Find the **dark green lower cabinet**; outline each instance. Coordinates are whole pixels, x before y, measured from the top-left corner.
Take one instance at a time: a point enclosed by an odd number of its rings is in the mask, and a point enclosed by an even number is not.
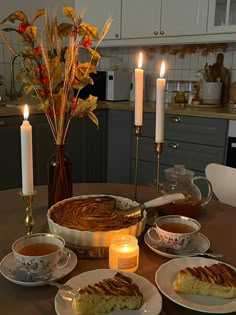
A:
[[[133,120],[133,111],[117,110],[108,110],[108,133],[107,156],[107,182],[114,183],[132,183],[133,179],[131,173],[132,142]]]
[[[73,181],[74,183],[85,182],[106,182],[106,171],[107,133],[107,110],[99,110],[95,112],[99,120],[99,130],[97,127],[89,118],[73,118],[71,121],[66,138],[65,149],[71,159],[72,163]],[[33,130],[34,163],[35,185],[42,185],[47,184],[47,166],[48,158],[55,152],[55,142],[45,116],[43,115],[34,115],[31,121]]]
[[[15,188],[20,188],[22,183],[21,178],[21,157],[20,134],[20,126],[22,123],[22,116],[14,116],[12,117],[0,117],[0,145],[1,149],[0,160],[0,190]]]
[[[73,171],[73,183],[84,182],[106,182],[107,178],[107,130],[108,126],[107,121],[108,110],[96,110],[95,112],[99,121],[99,129],[88,117],[82,118],[73,118],[70,125],[66,139],[65,150],[71,158]],[[15,188],[20,188],[22,184],[21,161],[20,127],[22,123],[22,115],[17,116],[3,117],[0,120],[0,143],[1,147],[0,164],[0,190]],[[30,115],[29,121],[32,126],[33,148],[34,185],[46,185],[48,182],[47,167],[48,159],[55,151],[55,142],[47,120],[44,114]]]
[[[83,160],[82,167],[84,167],[85,176],[84,177],[83,182],[107,182],[107,141],[108,119],[108,110],[96,110],[95,113],[98,119],[99,123],[99,128],[87,117],[85,118],[84,123],[83,151],[82,152],[83,156]],[[81,182],[80,178],[78,182]]]
[[[71,158],[73,170],[73,182],[85,182],[134,183],[135,179],[136,147],[136,139],[133,121],[134,111],[108,109],[100,109],[95,111],[99,121],[99,129],[88,117],[72,119],[66,139],[65,150]],[[206,165],[213,162],[223,164],[225,162],[228,121],[224,119],[219,119],[165,114],[165,141],[160,163],[160,182],[165,181],[164,170],[176,164],[183,164],[187,168],[193,170],[196,175],[205,175],[205,169]],[[21,159],[20,136],[20,126],[23,120],[21,115],[17,116],[3,117],[0,120],[0,143],[1,147],[0,164],[0,190],[21,187]],[[55,152],[55,143],[48,123],[44,114],[30,115],[30,124],[32,125],[33,141],[34,185],[47,185],[47,164],[49,157]],[[157,156],[154,139],[155,135],[155,113],[144,113],[143,127],[139,143],[138,177],[137,183],[141,185],[152,185],[157,176]]]
[[[164,170],[171,167],[176,164],[181,164],[190,169],[197,175],[205,176],[205,167],[210,163],[225,164],[226,145],[228,120],[211,118],[186,116],[165,114],[165,139],[163,149],[160,160],[160,184],[166,180]],[[147,185],[152,185],[157,177],[157,154],[155,148],[155,113],[144,113],[144,120],[139,148],[138,175],[138,184]],[[133,134],[132,141],[132,177],[135,172],[135,160],[136,138]],[[204,194],[207,188],[206,184],[199,181],[198,183]]]

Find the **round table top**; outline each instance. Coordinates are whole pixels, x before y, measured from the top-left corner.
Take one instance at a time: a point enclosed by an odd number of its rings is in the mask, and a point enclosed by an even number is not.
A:
[[[234,245],[236,241],[235,225],[236,219],[236,208],[216,201],[211,201],[209,204],[203,207],[201,216],[197,219],[201,224],[201,232],[209,239],[211,244],[210,249],[214,252],[221,252],[224,256],[222,260],[236,267],[236,256],[234,250]],[[54,299],[58,289],[49,286],[27,287],[14,284],[0,276],[0,297],[1,313],[5,315],[13,315],[17,309],[17,314],[52,315],[56,314],[54,307]],[[0,191],[0,219],[1,223],[0,236],[1,243],[0,252],[0,260],[11,252],[11,244],[18,238],[27,233],[24,226],[25,212],[25,203],[19,195],[20,188],[11,190]],[[133,185],[119,184],[110,184],[91,183],[87,184],[74,184],[74,196],[78,195],[99,194],[107,194],[121,196],[134,199],[135,189]],[[158,268],[164,263],[171,259],[159,255],[149,249],[144,242],[143,237],[140,237],[139,242],[140,250],[139,267],[136,273],[148,279],[151,283],[155,284],[155,274]],[[47,186],[39,186],[35,188],[37,192],[34,198],[33,205],[33,213],[35,221],[35,226],[32,232],[43,232],[48,231],[47,218],[46,220],[47,208]],[[108,263],[108,259],[79,259],[77,265],[74,270],[60,281],[65,282],[74,276],[89,270],[109,268]],[[176,304],[163,296],[163,314],[173,315],[182,314],[190,315],[199,313]],[[155,187],[142,186],[138,186],[137,191],[137,201],[141,203],[157,197]]]

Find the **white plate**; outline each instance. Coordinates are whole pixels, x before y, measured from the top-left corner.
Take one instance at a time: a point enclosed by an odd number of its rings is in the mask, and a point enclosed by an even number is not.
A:
[[[16,284],[26,286],[38,286],[45,285],[45,282],[41,281],[28,282],[24,281],[20,281],[16,278],[15,273],[16,266],[14,256],[12,252],[3,258],[0,264],[0,271],[3,276],[8,280]],[[60,269],[56,269],[53,273],[52,277],[47,280],[57,280],[65,276],[71,272],[75,267],[77,263],[77,257],[75,253],[69,249],[65,249],[70,253],[70,257],[66,266]]]
[[[169,258],[174,258],[190,256],[196,256],[196,254],[203,253],[207,251],[210,247],[210,241],[202,233],[198,233],[197,237],[190,243],[186,250],[183,250],[180,254],[179,252],[177,253],[173,251],[175,250],[169,249],[154,242],[153,241],[154,240],[158,241],[159,239],[158,235],[157,234],[152,228],[150,231],[151,236],[153,240],[151,240],[147,233],[146,234],[145,233],[144,240],[146,244],[151,250],[160,255]],[[189,253],[189,250],[191,250],[191,253]]]
[[[228,313],[236,311],[236,298],[232,299],[226,299],[209,296],[193,295],[185,294],[176,292],[173,288],[173,283],[176,278],[179,271],[187,267],[208,266],[217,263],[223,263],[216,260],[198,257],[186,257],[184,258],[179,258],[171,260],[161,266],[157,271],[155,276],[155,280],[158,287],[161,292],[167,297],[171,300],[180,305],[190,309],[202,312],[211,313],[217,313],[221,314]],[[229,266],[236,270],[236,268]]]
[[[108,314],[117,315],[126,315],[130,314],[135,315],[147,315],[145,314],[153,315],[157,315],[161,312],[162,306],[162,298],[157,288],[146,279],[134,273],[130,273],[121,271],[122,273],[132,278],[139,287],[143,295],[144,299],[144,304],[140,309],[136,310],[131,310],[125,309],[113,312]],[[71,279],[66,283],[72,287],[77,290],[90,284],[93,284],[97,282],[107,278],[112,277],[116,274],[118,270],[103,269],[96,270],[85,272]],[[55,298],[55,310],[58,315],[74,315],[70,301],[63,300],[58,293]]]

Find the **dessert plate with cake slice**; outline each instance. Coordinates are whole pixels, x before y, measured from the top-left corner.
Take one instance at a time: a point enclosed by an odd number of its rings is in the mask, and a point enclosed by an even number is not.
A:
[[[146,279],[134,273],[120,271],[109,269],[98,269],[86,272],[85,272],[70,279],[66,284],[71,286],[75,291],[80,290],[79,298],[76,302],[74,298],[67,300],[62,298],[59,292],[57,294],[55,298],[55,310],[58,315],[95,314],[94,312],[95,306],[100,305],[105,307],[113,305],[111,304],[122,305],[126,304],[133,309],[124,308],[107,312],[103,311],[104,314],[121,315],[125,314],[140,315],[151,314],[156,315],[160,314],[162,307],[162,298],[156,286],[151,283]],[[78,313],[73,311],[81,306],[82,307],[90,307],[92,310],[87,309]],[[114,296],[112,293],[112,288],[114,288]]]
[[[184,307],[194,310],[207,313],[224,314],[234,312],[236,311],[236,268],[230,265],[217,260],[198,257],[187,257],[183,258],[177,258],[164,263],[157,271],[155,277],[156,284],[161,292],[172,301]]]

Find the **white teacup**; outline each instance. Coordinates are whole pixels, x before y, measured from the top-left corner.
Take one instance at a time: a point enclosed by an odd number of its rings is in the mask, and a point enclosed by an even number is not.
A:
[[[201,227],[199,222],[191,218],[183,216],[177,215],[169,215],[163,216],[158,218],[155,222],[155,226],[150,228],[147,233],[150,239],[154,244],[157,240],[153,238],[151,231],[155,231],[158,235],[159,239],[163,246],[176,250],[186,249],[191,240],[195,238]]]
[[[65,248],[65,240],[61,237],[55,234],[43,233],[33,234],[24,236],[18,239],[13,243],[12,248],[14,255],[16,263],[16,268],[27,271],[33,275],[43,277],[49,278],[52,274],[55,269],[65,267],[68,261],[70,256],[69,252]]]

